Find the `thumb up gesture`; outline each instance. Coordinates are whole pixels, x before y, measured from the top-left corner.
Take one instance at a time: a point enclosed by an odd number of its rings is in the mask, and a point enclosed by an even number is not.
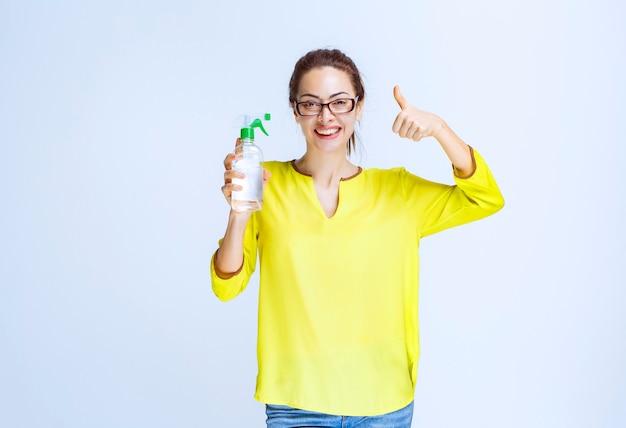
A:
[[[399,134],[400,137],[407,138],[418,141],[426,137],[436,137],[438,132],[442,131],[444,123],[442,119],[435,115],[421,110],[410,104],[404,97],[401,92],[399,86],[394,86],[394,97],[402,111],[397,116],[392,127],[393,132]]]

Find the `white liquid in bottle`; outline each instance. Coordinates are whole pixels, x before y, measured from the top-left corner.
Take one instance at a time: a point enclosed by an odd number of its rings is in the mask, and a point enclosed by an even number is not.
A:
[[[240,165],[243,160],[238,163],[233,169],[246,175],[244,179],[232,179],[233,183],[244,187],[241,191],[232,192],[231,203],[232,208],[237,211],[244,211],[248,210],[252,211],[261,210],[263,202],[263,184],[262,180],[263,174],[263,168],[257,164],[256,166],[250,166]]]
[[[231,201],[231,207],[236,211],[256,211],[262,209],[263,201],[263,177],[262,154],[259,148],[248,140],[243,143],[239,150],[241,157],[233,163],[233,169],[246,175],[241,179],[236,178],[232,180],[234,184],[242,186],[242,190],[232,192]]]

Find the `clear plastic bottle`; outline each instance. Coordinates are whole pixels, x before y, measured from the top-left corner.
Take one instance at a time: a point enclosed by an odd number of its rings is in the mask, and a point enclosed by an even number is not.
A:
[[[258,128],[267,136],[268,134],[263,127],[261,119],[255,119],[249,123],[246,116],[245,126],[241,128],[241,132],[240,137],[242,144],[237,147],[235,151],[237,157],[233,164],[233,169],[246,175],[241,179],[233,179],[233,183],[242,186],[242,190],[233,192],[231,198],[231,206],[234,211],[257,211],[262,209],[263,201],[263,155],[261,150],[254,142],[254,128]],[[269,121],[271,117],[270,114],[264,114],[264,120]]]

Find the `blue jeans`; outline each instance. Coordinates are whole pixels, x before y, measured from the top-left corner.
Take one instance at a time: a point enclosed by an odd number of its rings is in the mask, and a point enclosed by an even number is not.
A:
[[[267,424],[267,428],[296,428],[313,427],[336,428],[410,428],[411,426],[413,411],[413,401],[409,405],[399,410],[386,414],[374,416],[338,416],[298,409],[286,406],[266,404]]]

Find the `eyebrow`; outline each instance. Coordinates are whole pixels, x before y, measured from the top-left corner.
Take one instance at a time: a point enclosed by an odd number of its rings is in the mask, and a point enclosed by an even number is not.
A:
[[[313,94],[307,93],[300,95],[299,99],[303,98],[301,97],[309,96],[314,98],[321,99],[319,96]],[[329,99],[332,98],[333,98],[339,95],[345,94],[346,95],[350,95],[346,92],[339,92],[330,96]]]

